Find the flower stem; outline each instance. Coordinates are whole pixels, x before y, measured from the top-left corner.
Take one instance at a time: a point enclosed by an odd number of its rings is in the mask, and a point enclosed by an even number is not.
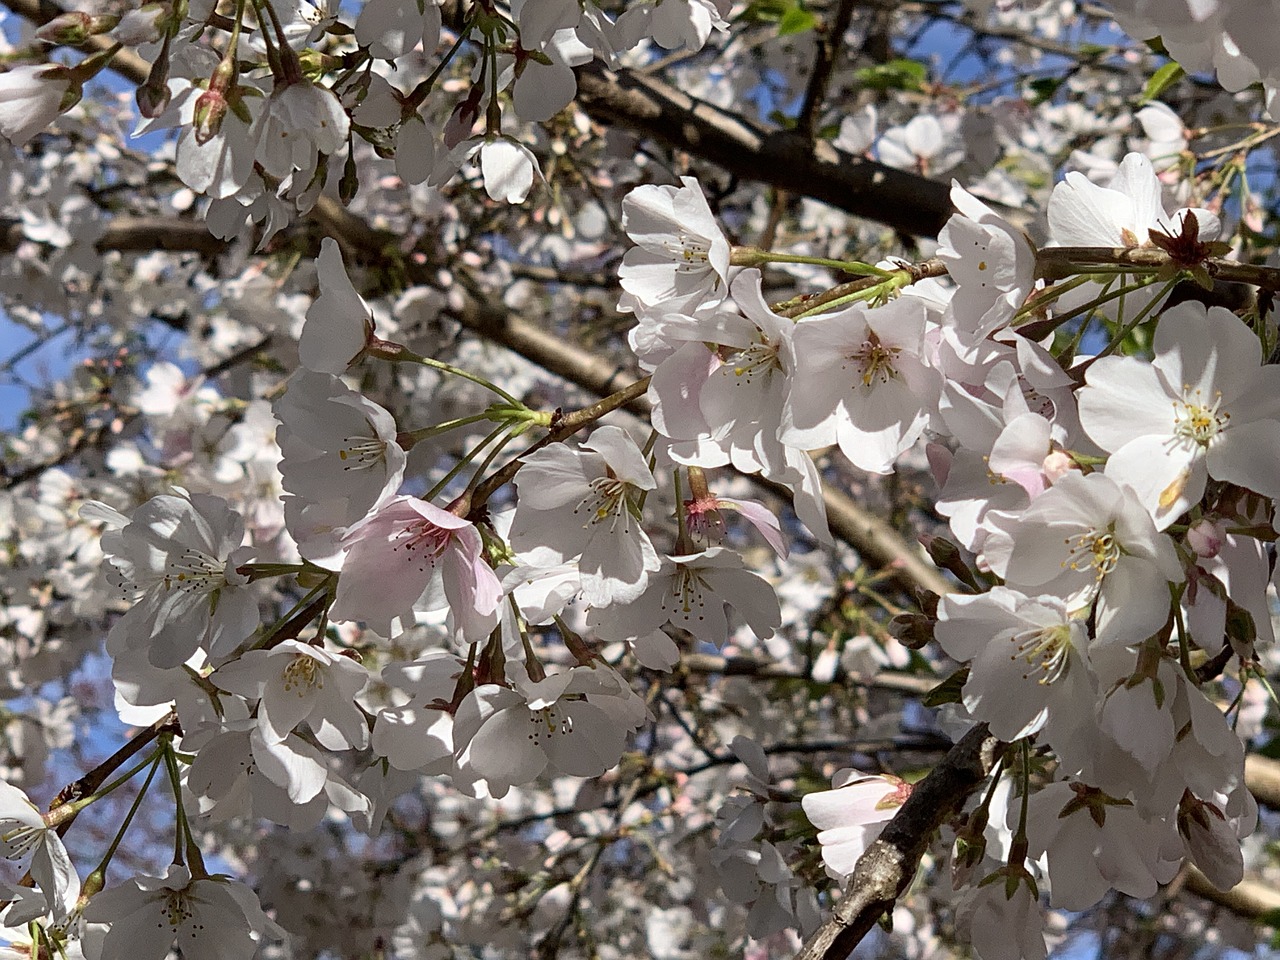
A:
[[[755,267],[770,263],[786,263],[807,264],[824,267],[859,276],[888,279],[894,276],[895,271],[887,270],[859,261],[849,261],[767,251],[752,247],[733,247],[731,254],[730,264],[736,266]]]

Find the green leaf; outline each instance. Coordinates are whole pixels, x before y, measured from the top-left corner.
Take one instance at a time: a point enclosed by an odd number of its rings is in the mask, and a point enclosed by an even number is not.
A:
[[[969,667],[963,667],[944,680],[923,696],[922,702],[925,707],[937,707],[949,703],[962,703],[962,689],[969,676]]]
[[[1050,100],[1057,92],[1065,81],[1062,77],[1043,77],[1031,80],[1028,84],[1030,95],[1029,99],[1032,106],[1038,106]]]
[[[813,29],[816,23],[816,17],[809,11],[798,5],[788,10],[779,22],[778,27],[778,36],[784,36],[802,33]]]
[[[780,22],[792,5],[788,0],[753,0],[739,17],[742,21],[754,23],[776,23]]]
[[[1139,102],[1139,106],[1157,98],[1187,74],[1180,64],[1171,61],[1158,69],[1147,82]]]
[[[927,67],[919,61],[904,59],[896,59],[885,63],[860,69],[854,72],[855,80],[865,87],[878,90],[918,90],[922,88],[927,77]]]

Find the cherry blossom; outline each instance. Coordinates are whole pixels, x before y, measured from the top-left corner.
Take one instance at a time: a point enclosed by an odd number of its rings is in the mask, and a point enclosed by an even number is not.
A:
[[[1068,473],[1023,511],[997,552],[990,538],[985,548],[993,566],[1012,586],[1034,589],[1063,598],[1071,610],[1096,602],[1096,642],[1137,643],[1154,633],[1167,619],[1169,605],[1167,584],[1182,582],[1183,574],[1170,539],[1159,533],[1133,490],[1102,474]]]
[[[1231,482],[1274,498],[1280,491],[1280,368],[1262,365],[1261,349],[1256,337],[1227,309],[1188,302],[1169,309],[1161,316],[1154,343],[1155,359],[1149,363],[1127,357],[1104,357],[1091,365],[1079,397],[1082,424],[1091,437],[1110,453],[1106,474],[1134,489],[1160,529],[1166,528],[1202,497],[1208,477]]]
[[[79,98],[66,69],[56,64],[14,66],[0,75],[0,135],[15,146],[21,147],[46,128],[61,113],[72,106]]]
[[[999,585],[980,595],[944,597],[940,605],[936,636],[941,647],[956,660],[973,663],[963,691],[964,705],[977,718],[988,722],[994,734],[1010,742],[1044,729],[1043,741],[1052,744],[1074,737],[1081,718],[1075,708],[1096,697],[1095,682],[1090,671],[1084,622],[1069,615],[1066,602],[1054,596],[1028,597]]]
[[[305,185],[311,178],[320,157],[334,154],[345,145],[350,123],[348,116],[334,93],[304,80],[277,85],[268,98],[257,120],[252,135],[257,143],[255,159],[267,173],[280,180],[293,174],[295,182]]]
[[[921,436],[928,422],[930,407],[935,403],[941,382],[920,356],[925,334],[925,312],[918,300],[903,298],[873,310],[860,305],[799,322],[796,327],[793,346],[795,357],[794,380],[806,386],[789,394],[780,438],[788,444],[811,449],[838,442],[842,453],[859,468],[876,473],[889,473],[894,462]]]
[[[346,272],[338,244],[327,236],[321,243],[321,250],[316,262],[321,295],[307,312],[307,321],[299,338],[299,361],[309,370],[336,375],[343,373],[368,344],[374,328],[372,313],[355,289]]]
[[[21,860],[31,855],[29,868],[31,876],[44,896],[46,906],[39,910],[41,915],[48,909],[56,922],[64,922],[80,896],[81,882],[61,838],[43,817],[24,792],[0,780],[0,854],[10,860]]]
[[[911,785],[893,776],[863,776],[857,771],[848,769],[838,772],[833,781],[833,790],[805,794],[802,800],[804,813],[813,825],[819,828],[818,840],[822,847],[822,858],[829,872],[843,878],[851,875],[858,860],[910,795]]]
[[[767,640],[781,623],[781,612],[771,586],[761,577],[745,569],[739,555],[722,547],[714,547],[700,553],[667,557],[662,568],[650,577],[645,591],[633,601],[594,610],[589,618],[590,625],[606,638],[621,639],[645,636],[667,623],[688,632],[697,640],[722,647],[728,638],[727,606],[739,614],[758,637]]]
[[[335,620],[361,620],[386,637],[395,637],[414,622],[414,610],[430,611],[448,609],[464,639],[482,639],[496,626],[496,612],[502,595],[499,580],[484,559],[480,535],[471,523],[428,502],[412,497],[398,497],[388,502],[364,522],[350,531],[342,543],[348,551],[330,616]]]
[[[340,541],[347,531],[395,494],[403,476],[406,459],[405,452],[396,442],[396,425],[388,411],[348,388],[334,376],[300,372],[292,381],[284,397],[275,404],[274,411],[281,425],[276,435],[283,455],[280,465],[283,489],[292,495],[284,500],[288,524],[303,556],[323,565],[334,564],[340,553]]]
[[[253,891],[243,883],[220,876],[194,876],[185,865],[171,864],[163,877],[140,876],[96,894],[82,912],[87,921],[111,924],[94,960],[161,960],[176,944],[190,960],[250,960],[263,942],[282,939],[285,932],[264,914]]]
[[[364,747],[368,741],[368,726],[354,699],[368,681],[367,671],[354,661],[316,646],[293,640],[286,640],[268,650],[250,650],[215,671],[210,680],[220,688],[259,702],[258,719],[264,740],[268,744],[279,743],[301,723],[307,722],[319,743],[330,750]]]
[[[618,427],[598,427],[576,452],[558,444],[528,456],[516,482],[520,498],[510,535],[511,544],[535,562],[564,562],[577,556],[582,579],[582,596],[587,603],[604,606],[632,601],[644,591],[651,574],[658,570],[661,562],[639,520],[638,495],[657,486],[645,458],[628,435]]]
[[[119,652],[146,647],[152,664],[161,667],[178,667],[200,647],[217,659],[228,655],[254,632],[259,623],[258,605],[245,575],[236,570],[253,555],[252,548],[242,546],[243,521],[222,498],[201,494],[156,496],[137,508],[130,520],[115,514],[116,528],[103,533],[103,551],[108,557],[107,579],[125,598],[137,601],[111,629],[107,648]]]
[[[619,272],[623,289],[647,305],[667,303],[695,308],[700,305],[718,302],[727,293],[730,247],[695,178],[683,177],[681,187],[646,185],[637,188],[627,195],[623,204],[623,227],[636,246],[627,252]]]

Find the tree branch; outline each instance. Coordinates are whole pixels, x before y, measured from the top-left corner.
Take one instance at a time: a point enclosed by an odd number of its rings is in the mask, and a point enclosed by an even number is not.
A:
[[[625,70],[614,72],[595,64],[578,68],[578,104],[593,117],[666,144],[713,163],[742,178],[769,183],[792,194],[814,198],[859,217],[883,223],[903,233],[935,237],[953,211],[949,197],[950,185],[840,152],[825,140],[812,143],[795,131],[767,130],[724,110],[696,100],[660,80]]]
[[[936,830],[954,813],[990,773],[1006,747],[982,724],[969,731],[949,752],[938,766],[914,787],[910,797],[858,861],[844,895],[827,921],[804,945],[795,960],[844,960],[907,888]]]

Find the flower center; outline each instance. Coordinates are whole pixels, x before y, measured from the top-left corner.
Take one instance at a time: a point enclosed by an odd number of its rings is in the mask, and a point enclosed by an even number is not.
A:
[[[1114,570],[1123,553],[1121,546],[1111,531],[1090,530],[1065,541],[1069,548],[1069,557],[1062,565],[1076,571],[1092,567],[1098,581]]]
[[[165,589],[174,588],[189,592],[212,592],[226,585],[224,564],[216,559],[198,550],[187,550],[170,561],[165,568],[162,580]]]
[[[188,895],[188,891],[184,889],[170,891],[165,898],[162,911],[169,925],[174,929],[191,920],[194,914]]]
[[[357,437],[344,437],[344,446],[338,450],[338,457],[344,462],[343,471],[372,469],[385,461],[386,443],[374,437]]]
[[[626,481],[607,475],[590,480],[590,492],[582,499],[574,510],[575,514],[583,513],[587,515],[584,527],[607,523],[611,530],[620,522],[627,526],[631,516],[627,496],[629,485]]]
[[[685,501],[686,523],[690,538],[697,543],[720,543],[726,535],[726,524],[718,508],[719,502],[715,497]]]
[[[433,567],[450,542],[453,532],[424,520],[412,523],[397,535],[400,541],[392,550],[405,549],[407,559],[411,562],[418,562],[420,571],[425,572],[428,567]]]
[[[703,238],[689,235],[680,232],[674,241],[665,241],[663,246],[674,261],[677,273],[702,273],[708,269],[710,248],[710,242]]]
[[[1023,679],[1035,678],[1042,685],[1051,684],[1066,674],[1070,666],[1071,629],[1068,624],[1060,624],[1044,628],[1034,628],[1011,635],[1009,639],[1013,646],[1013,651],[1010,656],[1011,660],[1023,660],[1029,669],[1023,674]]]
[[[573,722],[570,716],[556,710],[555,705],[538,710],[530,710],[529,722],[530,726],[527,738],[533,745],[539,747],[548,742],[554,737],[560,735],[567,735],[573,732]]]
[[[324,688],[324,671],[318,668],[318,663],[314,658],[303,655],[296,655],[283,670],[284,691],[295,691],[300,698],[310,694],[312,690]]]
[[[859,376],[863,385],[870,388],[875,381],[886,383],[898,375],[894,363],[902,348],[883,345],[875,333],[870,333],[857,351],[847,358],[857,365]]]
[[[734,375],[738,381],[737,385],[750,385],[757,373],[768,375],[774,371],[782,369],[778,357],[777,345],[770,342],[761,334],[758,341],[740,352],[730,362]]]
[[[10,820],[12,827],[0,834],[0,843],[3,847],[6,858],[14,860],[20,859],[38,845],[44,832],[42,828],[20,823]]]
[[[1228,425],[1230,414],[1220,410],[1222,399],[1220,392],[1215,392],[1212,401],[1206,403],[1199,388],[1193,391],[1185,386],[1182,398],[1174,401],[1174,413],[1175,417],[1174,436],[1207,447],[1220,432]]]
[[[706,585],[698,569],[678,563],[672,576],[669,595],[663,601],[663,612],[673,619],[694,620],[702,621],[706,618],[702,612],[706,605],[704,594]]]

